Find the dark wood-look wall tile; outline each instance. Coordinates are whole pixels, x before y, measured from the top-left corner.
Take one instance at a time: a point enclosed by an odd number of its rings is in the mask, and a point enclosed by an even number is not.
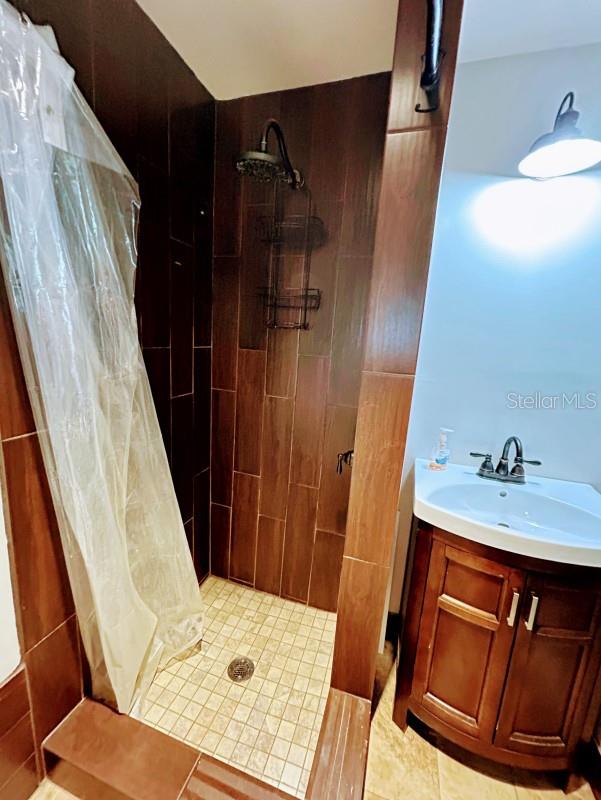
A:
[[[170,391],[170,348],[143,348],[143,355],[154,403],[166,450],[169,460],[171,460],[171,414]]]
[[[231,516],[231,508],[224,506],[215,504],[211,504],[211,546],[210,550],[211,560],[211,573],[227,579],[229,576],[230,552]]]
[[[261,219],[272,214],[272,207],[267,205],[246,206],[243,232],[242,253],[240,268],[239,348],[266,349],[267,343],[266,315],[261,290],[268,285],[270,254],[270,246],[268,242],[262,241],[259,228]]]
[[[296,401],[293,431],[291,482],[311,486],[318,486],[321,465],[327,397],[327,389],[330,359],[310,356],[299,356]]]
[[[238,358],[238,380],[234,469],[238,471],[256,475],[260,475],[261,465],[261,443],[263,419],[263,409],[265,382],[266,352],[257,350],[240,350]]]
[[[35,430],[26,384],[22,369],[13,327],[10,310],[3,280],[0,274],[0,433],[0,439],[26,434]]]
[[[139,173],[141,205],[139,229],[139,264],[141,288],[140,301],[142,324],[142,340],[144,347],[170,347],[170,274],[168,184],[167,175],[158,170],[147,161],[140,160]]]
[[[232,497],[232,479],[233,469],[236,396],[234,392],[217,390],[213,390],[212,399],[211,467],[212,473],[211,489],[213,502],[231,507]]]
[[[324,209],[333,203],[343,201],[345,193],[347,162],[349,157],[348,138],[348,120],[352,98],[354,80],[314,85],[313,114],[310,168],[307,181],[311,189],[316,213],[322,217]]]
[[[230,563],[230,577],[252,584],[254,583],[258,517],[259,489],[259,478],[253,475],[235,472],[234,479],[231,536]]]
[[[193,389],[193,331],[194,295],[193,248],[171,239],[171,395],[176,396],[191,393]]]
[[[365,369],[391,373],[414,374],[426,287],[439,182],[446,133],[445,129],[436,128],[411,132],[392,134],[387,136],[381,206],[386,212],[379,215],[377,240],[373,264],[365,363]]]
[[[210,471],[208,468],[194,477],[194,530],[193,534],[194,540],[194,563],[198,579],[202,580],[210,571]]]
[[[193,447],[194,453],[194,472],[199,473],[210,467],[211,403],[211,348],[194,348],[194,443]]]
[[[295,393],[297,368],[297,360],[299,344],[299,330],[269,329],[268,334],[267,359],[266,394],[282,397],[293,397]]]
[[[0,787],[0,800],[28,800],[35,790],[38,784],[38,779],[36,765],[36,758],[33,754],[24,765],[18,769],[4,786]]]
[[[370,257],[373,253],[375,226],[378,205],[386,127],[386,112],[389,89],[389,75],[384,73],[353,81],[352,96],[348,121],[348,151],[345,198],[341,233],[340,254],[345,255]]]
[[[308,599],[309,605],[329,611],[337,611],[338,593],[344,548],[344,537],[334,533],[320,530],[316,530],[313,554],[310,586]]]
[[[223,257],[214,259],[213,280],[213,295],[214,299],[213,318],[213,387],[220,389],[236,389],[236,380],[238,349],[239,272],[239,262],[237,258]]]
[[[74,615],[24,655],[29,678],[36,747],[82,698],[82,679],[79,655],[76,620]]]
[[[235,160],[242,150],[246,149],[242,144],[242,127],[243,99],[216,103],[216,138],[215,181],[216,185],[214,215],[214,256],[240,256],[241,234],[241,214],[242,202],[241,179],[235,168]]]
[[[25,651],[29,649],[71,615],[74,610],[57,523],[47,482],[37,435],[33,435],[4,442],[3,447],[10,522],[10,534],[21,607],[22,631],[22,646]]]
[[[193,491],[194,457],[193,445],[194,439],[194,416],[193,395],[189,394],[172,399],[172,472],[174,485],[183,521],[186,522],[193,517]]]
[[[267,396],[264,403],[260,509],[261,514],[278,519],[285,519],[288,491],[291,449],[293,409],[293,401],[289,399]]]
[[[335,532],[345,534],[351,478],[351,468],[344,466],[342,474],[337,473],[337,455],[354,448],[357,408],[342,406],[329,406],[327,411],[323,461],[319,493],[319,500],[317,520],[317,527],[322,530]]]
[[[394,540],[390,532],[395,529],[399,490],[414,380],[412,376],[390,375],[364,372],[363,376],[355,442],[355,453],[348,516],[345,556],[386,565],[390,564]]]
[[[34,747],[31,716],[28,712],[0,741],[0,787],[4,785],[9,779],[34,753]]]
[[[420,79],[423,66],[423,51],[426,38],[426,6],[418,0],[401,0],[399,7],[388,123],[388,129],[392,131],[428,127],[447,126],[454,77],[463,0],[450,0],[445,4],[441,40],[441,47],[445,54],[441,72],[439,109],[432,113],[419,113],[414,110],[417,104],[427,107],[427,100],[420,86]]]
[[[27,691],[26,676],[24,668],[19,668],[14,675],[0,685],[0,739],[23,717],[30,711],[29,700]]]
[[[284,552],[282,579],[282,596],[306,602],[308,594],[315,529],[317,506],[317,489],[291,484],[289,490],[287,520],[285,529]]]
[[[336,299],[337,262],[343,206],[341,202],[325,201],[316,209],[316,214],[323,220],[327,234],[326,243],[312,252],[309,286],[321,290],[320,309],[308,313],[309,330],[301,331],[299,349],[301,354],[314,355],[329,355],[331,350],[334,311]]]
[[[136,43],[140,45],[136,62],[137,132],[136,141],[138,153],[166,173],[169,167],[168,156],[169,100],[168,95],[170,71],[172,60],[170,51],[162,45],[163,38],[161,33],[144,13],[137,14],[139,28],[136,32]],[[152,86],[152,91],[148,91],[148,86]]]
[[[94,109],[104,129],[126,164],[135,172],[137,155],[138,111],[137,77],[141,46],[137,35],[144,14],[136,3],[124,3],[120,0],[91,0],[94,97]],[[62,28],[62,17],[52,13],[52,23],[59,22],[58,28]]]
[[[258,524],[255,587],[259,590],[279,595],[280,593],[284,536],[284,524],[282,520],[259,516]]]
[[[372,698],[375,675],[375,665],[388,581],[388,568],[350,558],[345,555],[343,560],[337,611],[337,619],[331,684],[333,688],[361,697]]]
[[[371,269],[371,257],[344,257],[339,259],[335,317],[332,346],[332,353],[328,400],[331,404],[357,405],[361,381],[361,367],[363,359]]]
[[[212,241],[212,205],[204,212],[211,217],[206,222],[211,228],[209,242],[199,241],[201,233],[201,226],[205,224],[204,216],[200,217],[199,224],[196,229],[198,236],[195,235],[194,286],[194,345],[198,347],[212,345],[213,289],[212,285],[213,275]]]

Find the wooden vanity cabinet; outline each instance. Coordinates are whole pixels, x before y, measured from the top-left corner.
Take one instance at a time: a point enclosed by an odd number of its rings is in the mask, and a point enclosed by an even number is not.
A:
[[[590,740],[599,705],[598,677],[601,660],[601,581],[598,571],[541,561],[485,547],[418,522],[414,528],[411,575],[406,596],[405,622],[397,681],[395,721],[405,728],[407,711],[411,711],[427,725],[465,748],[507,764],[537,769],[568,769],[580,742]]]

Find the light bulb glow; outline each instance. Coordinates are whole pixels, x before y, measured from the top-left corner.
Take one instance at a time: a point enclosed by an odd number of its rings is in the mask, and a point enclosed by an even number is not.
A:
[[[536,148],[522,159],[518,166],[519,172],[528,177],[543,179],[567,175],[582,171],[595,165],[601,161],[601,141],[587,138],[576,137],[558,140],[541,147]]]
[[[601,210],[601,180],[592,176],[562,176],[553,181],[498,180],[489,185],[475,196],[471,204],[471,218],[476,232],[489,244],[513,257],[516,261],[545,264],[545,256],[562,248],[572,248],[577,242],[582,243],[596,228]]]

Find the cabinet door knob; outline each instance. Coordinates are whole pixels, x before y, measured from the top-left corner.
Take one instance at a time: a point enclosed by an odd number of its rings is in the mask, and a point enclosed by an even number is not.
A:
[[[507,624],[509,627],[513,627],[515,622],[516,615],[520,597],[519,591],[513,590],[513,595],[510,609],[509,614],[507,618]]]
[[[532,631],[534,627],[537,612],[539,601],[539,597],[535,593],[531,593],[531,604],[529,613],[528,618],[525,622],[525,626],[528,631]]]

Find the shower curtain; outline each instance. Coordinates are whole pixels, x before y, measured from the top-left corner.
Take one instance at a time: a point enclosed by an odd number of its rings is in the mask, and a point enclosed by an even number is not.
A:
[[[94,695],[125,712],[140,711],[140,701],[158,665],[199,641],[202,634],[201,600],[138,341],[133,298],[136,257],[136,231],[139,203],[136,184],[76,87],[73,70],[60,56],[51,28],[37,28],[5,1],[0,2],[0,256],[21,356],[59,526],[83,642],[91,668]]]

